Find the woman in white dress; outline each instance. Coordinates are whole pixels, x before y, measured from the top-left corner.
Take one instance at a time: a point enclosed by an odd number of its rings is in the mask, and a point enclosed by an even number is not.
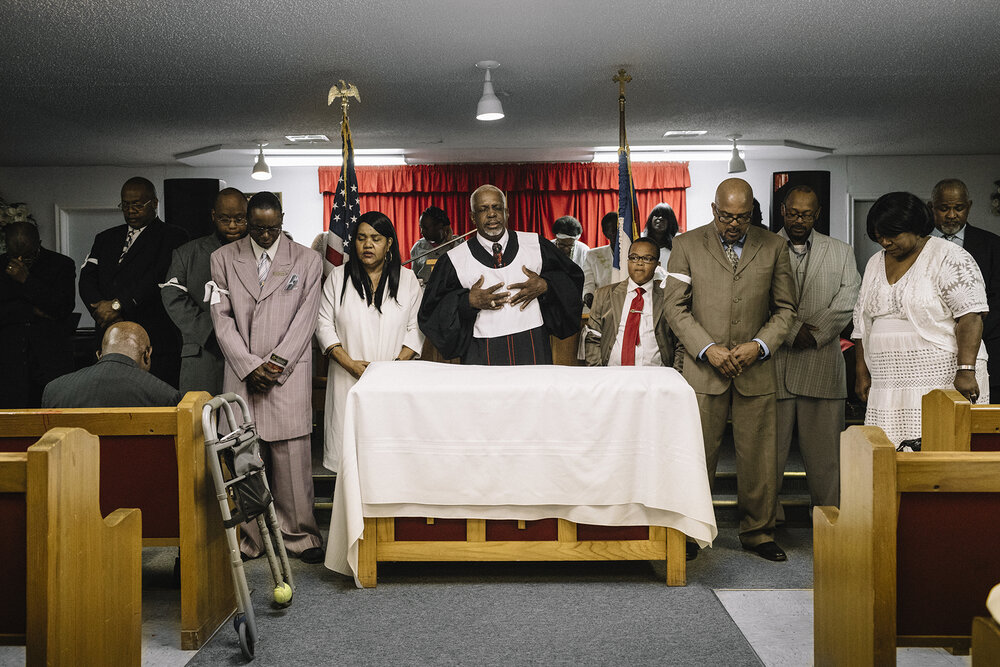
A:
[[[330,360],[325,408],[325,429],[324,466],[337,473],[339,467],[347,394],[371,362],[413,359],[423,346],[423,336],[418,329],[417,317],[422,291],[412,271],[401,267],[397,237],[391,221],[382,213],[373,210],[360,216],[355,237],[347,249],[344,264],[333,269],[324,284],[316,333],[318,341]]]
[[[867,234],[884,248],[868,261],[854,315],[854,338],[858,340],[856,390],[860,399],[868,401],[865,424],[880,426],[894,444],[921,436],[921,396],[934,389],[956,389],[972,402],[989,403],[985,348],[982,342],[982,316],[988,311],[984,281],[975,260],[963,249],[951,242],[928,235],[933,228],[933,216],[925,203],[911,193],[897,192],[881,196],[872,207],[867,217]]]

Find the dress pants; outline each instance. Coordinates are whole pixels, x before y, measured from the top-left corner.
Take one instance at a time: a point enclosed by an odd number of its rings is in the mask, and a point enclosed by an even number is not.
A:
[[[273,498],[278,522],[287,551],[294,556],[309,548],[322,546],[320,534],[313,512],[314,498],[312,475],[311,437],[307,435],[299,438],[269,442],[261,440],[261,452],[267,467],[267,476]],[[255,557],[263,553],[263,546],[256,519],[241,525],[242,535],[240,551],[249,556]]]
[[[793,430],[797,432],[799,447],[803,459],[812,505],[828,506],[839,506],[840,476],[839,464],[840,456],[840,437],[845,421],[845,399],[825,399],[800,396],[792,398],[777,400],[776,452],[776,489],[780,491],[784,471],[791,444]],[[776,509],[778,521],[784,519],[782,509],[779,505]]]
[[[776,495],[775,476],[775,393],[756,396],[742,396],[731,383],[727,391],[717,395],[696,393],[701,419],[710,486],[714,489],[715,476],[721,442],[724,434],[727,419],[731,411],[736,457],[738,506],[741,514],[739,536],[743,546],[752,547],[773,540]]]

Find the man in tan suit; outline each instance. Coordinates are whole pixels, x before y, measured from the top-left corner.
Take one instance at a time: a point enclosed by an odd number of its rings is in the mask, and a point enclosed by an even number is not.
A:
[[[770,354],[784,341],[795,315],[794,282],[785,245],[777,235],[750,225],[753,203],[752,189],[744,180],[732,178],[719,185],[713,205],[714,222],[676,237],[668,264],[668,278],[665,290],[667,320],[685,348],[683,374],[697,394],[703,431],[709,480],[713,484],[719,449],[730,410],[737,456],[738,502],[741,511],[740,538],[743,547],[770,561],[784,561],[787,556],[773,540],[776,501],[774,440],[776,380]]]
[[[776,478],[779,492],[794,429],[797,434],[813,505],[839,505],[839,440],[843,429],[846,393],[846,369],[840,342],[840,333],[851,320],[861,281],[853,251],[849,245],[812,230],[821,208],[815,191],[807,186],[795,186],[788,191],[781,208],[784,224],[779,234],[786,242],[796,288],[797,315],[783,344],[775,350],[774,361],[778,382],[777,403]],[[784,519],[780,505],[776,508],[778,521]]]
[[[664,293],[653,277],[659,262],[659,246],[648,238],[638,238],[630,247],[628,257],[629,279],[599,288],[595,292],[586,332],[585,344],[587,364],[591,366],[650,365],[674,366],[676,339],[669,327],[664,311]],[[639,325],[635,331],[634,355],[623,354],[629,334],[628,315],[637,310]],[[637,292],[641,289],[645,295],[639,294],[641,305],[635,308]],[[630,306],[625,313],[627,299]]]
[[[311,343],[319,307],[323,262],[318,254],[290,240],[282,234],[283,216],[279,199],[268,191],[253,195],[247,206],[248,236],[217,249],[210,258],[214,290],[211,298],[211,312],[217,340],[225,358],[224,389],[246,398],[265,450],[270,456],[268,472],[277,516],[287,549],[307,563],[320,563],[324,558],[319,531],[313,513],[314,500],[311,471],[312,392]],[[263,546],[254,521],[245,523],[241,549],[248,558],[261,555]]]

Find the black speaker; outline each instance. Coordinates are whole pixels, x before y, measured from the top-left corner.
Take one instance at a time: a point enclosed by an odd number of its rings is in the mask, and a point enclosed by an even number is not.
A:
[[[218,179],[196,178],[164,179],[164,202],[165,222],[185,229],[192,240],[213,232],[211,213],[217,195],[224,184]]]
[[[830,234],[830,220],[829,216],[830,196],[830,171],[799,171],[773,172],[770,220],[770,229],[774,232],[780,231],[783,226],[783,219],[781,213],[781,206],[788,190],[793,187],[803,185],[811,187],[816,193],[821,209],[820,214],[814,225],[814,229],[818,232],[826,235]]]

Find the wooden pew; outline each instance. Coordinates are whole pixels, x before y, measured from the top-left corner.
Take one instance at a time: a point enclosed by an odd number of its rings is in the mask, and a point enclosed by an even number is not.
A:
[[[896,665],[896,646],[945,646],[960,650],[969,648],[972,618],[985,613],[985,597],[1000,575],[1000,452],[926,452],[898,453],[878,427],[850,426],[841,439],[841,508],[814,507],[814,656],[816,665]]]
[[[996,667],[1000,662],[1000,625],[991,617],[981,617],[974,618],[972,630],[972,648],[971,653],[972,667]]]
[[[102,520],[98,498],[98,439],[81,429],[55,428],[23,452],[0,454],[0,560],[4,567],[5,592],[0,598],[0,643],[26,645],[27,665],[140,665],[141,659],[142,620],[141,607],[141,517],[139,509],[117,509]]]
[[[49,429],[57,427],[81,427],[100,438],[101,510],[106,514],[120,507],[137,507],[142,510],[143,546],[178,546],[180,551],[181,609],[181,649],[198,649],[236,609],[227,545],[212,481],[206,467],[201,418],[202,407],[210,397],[206,392],[189,392],[175,408],[124,408],[0,411],[0,451],[23,451]]]
[[[935,390],[922,397],[922,422],[921,427],[922,451],[1000,451],[1000,405],[973,405],[956,390]]]

